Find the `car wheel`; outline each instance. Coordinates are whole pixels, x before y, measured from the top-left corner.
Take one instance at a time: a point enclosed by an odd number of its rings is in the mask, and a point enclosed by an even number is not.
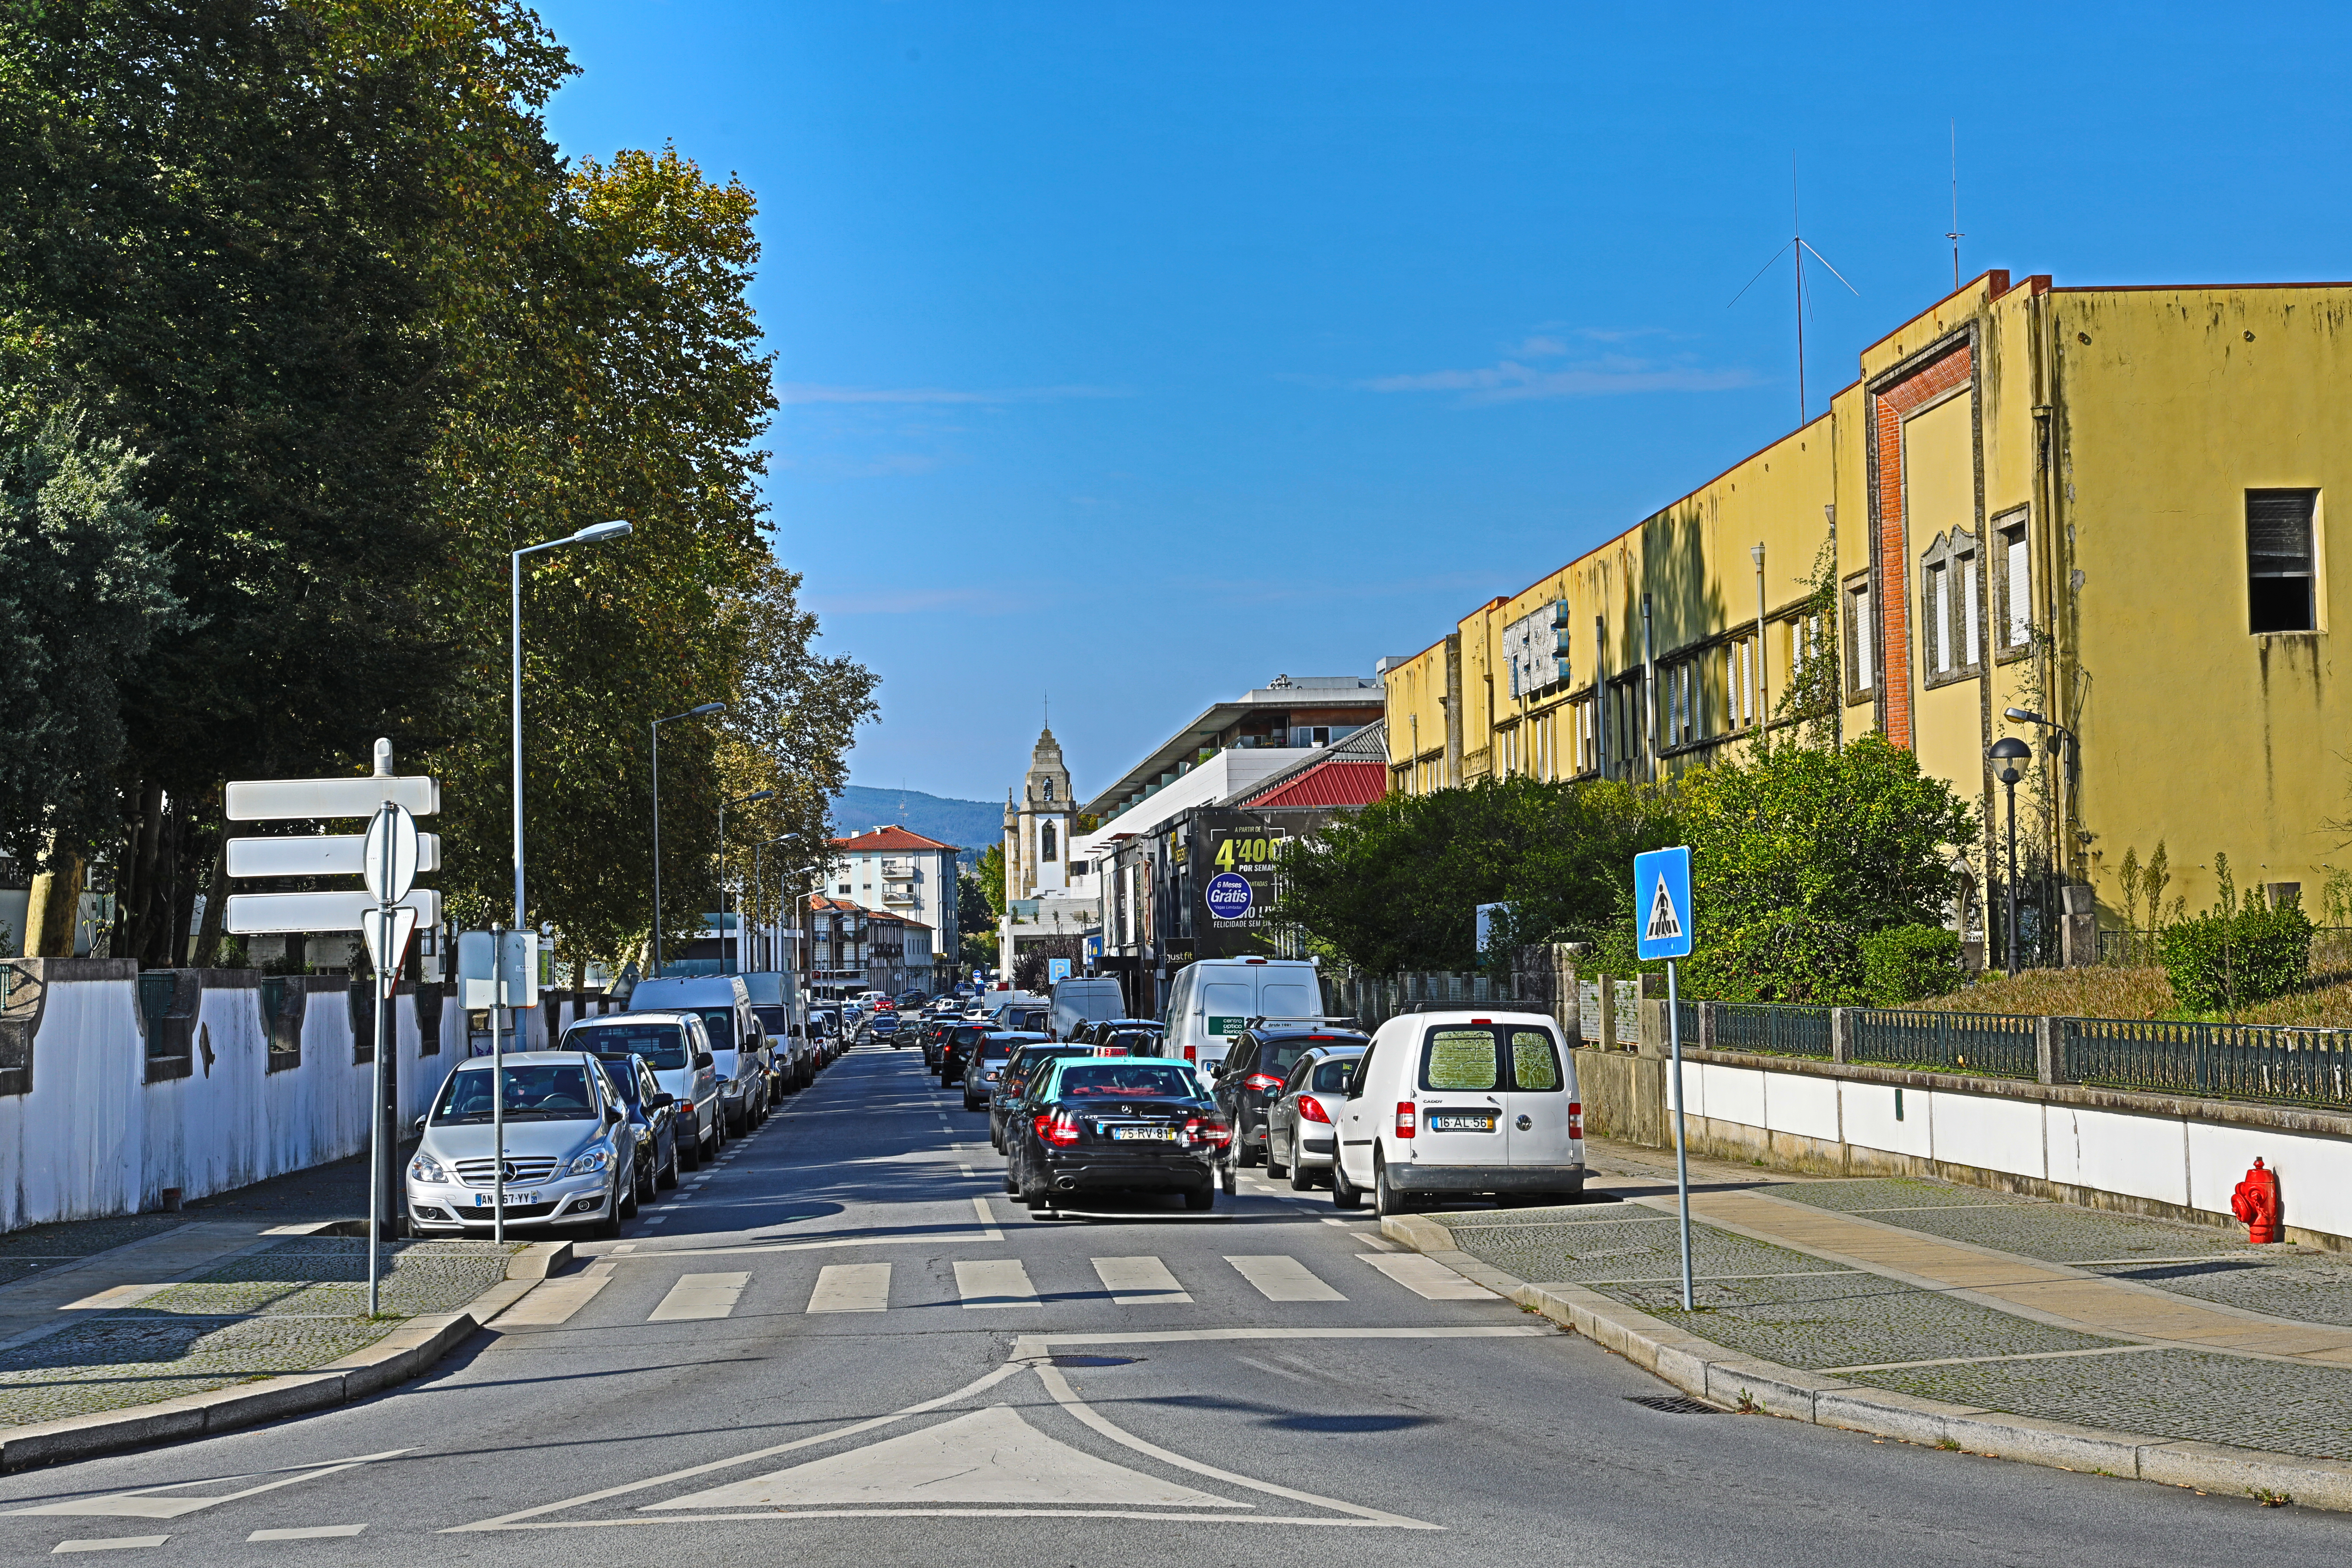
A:
[[[652,1201],[656,1195],[657,1170],[654,1163],[649,1162],[642,1180],[632,1180],[633,1209]]]
[[[1269,1179],[1280,1179],[1286,1175],[1289,1168],[1286,1163],[1276,1162],[1272,1131],[1269,1127],[1265,1154],[1265,1164]]]
[[[1217,1187],[1211,1186],[1205,1188],[1186,1191],[1183,1195],[1186,1208],[1190,1211],[1206,1211],[1213,1208],[1217,1195]],[[1230,1193],[1232,1189],[1228,1187],[1226,1191]]]
[[[656,1184],[657,1190],[675,1190],[679,1184],[679,1153],[674,1136],[669,1156],[665,1164],[656,1172]]]
[[[633,1173],[629,1182],[626,1197],[616,1197],[615,1217],[620,1220],[635,1218],[640,1209],[640,1200],[637,1185]]]
[[[612,1240],[620,1237],[625,1217],[619,1196],[619,1185],[616,1180],[613,1189],[608,1194],[607,1214],[591,1227],[591,1233],[596,1239]]]
[[[1234,1163],[1228,1162],[1221,1164],[1218,1170],[1217,1184],[1227,1195],[1234,1195],[1237,1190],[1237,1170]]]
[[[1402,1191],[1392,1185],[1384,1161],[1376,1153],[1374,1175],[1375,1213],[1383,1217],[1409,1213],[1412,1203]]]
[[[1305,1192],[1313,1190],[1316,1183],[1307,1168],[1297,1163],[1295,1155],[1289,1168],[1289,1184],[1293,1191]]]
[[[698,1169],[701,1157],[701,1141],[698,1135],[691,1141],[674,1137],[673,1152],[674,1166],[682,1166],[683,1170],[691,1171]]]
[[[1335,1151],[1331,1177],[1332,1204],[1336,1209],[1351,1210],[1361,1206],[1362,1192],[1354,1187]]]
[[[1253,1149],[1244,1142],[1240,1142],[1237,1149],[1236,1158],[1239,1165],[1245,1168],[1257,1166],[1264,1159],[1265,1152],[1260,1149]]]

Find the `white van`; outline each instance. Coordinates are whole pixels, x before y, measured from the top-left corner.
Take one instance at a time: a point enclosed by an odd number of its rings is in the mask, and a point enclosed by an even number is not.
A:
[[[766,1036],[772,1070],[771,1099],[795,1092],[813,1084],[819,1065],[815,1044],[808,1037],[805,1008],[790,971],[744,972],[740,977],[744,983],[754,1011]]]
[[[1385,1216],[1444,1196],[1529,1194],[1559,1204],[1577,1200],[1585,1182],[1581,1107],[1573,1053],[1565,1050],[1553,1019],[1544,1014],[1453,1008],[1403,1015],[1382,1024],[1349,1080],[1339,1118],[1334,1206],[1354,1208],[1370,1191]]]
[[[1171,984],[1163,1020],[1168,1026],[1164,1055],[1208,1067],[1223,1059],[1231,1041],[1255,1018],[1319,1020],[1325,1016],[1318,970],[1310,961],[1244,958],[1197,961],[1179,971]]]
[[[1125,1001],[1120,983],[1114,977],[1069,977],[1053,984],[1049,1031],[1055,1040],[1067,1040],[1080,1023],[1125,1016]]]
[[[771,1063],[764,1027],[754,1012],[747,986],[739,973],[641,979],[630,994],[630,1010],[692,1012],[702,1019],[719,1079],[719,1088],[730,1132],[740,1136],[768,1113]]]

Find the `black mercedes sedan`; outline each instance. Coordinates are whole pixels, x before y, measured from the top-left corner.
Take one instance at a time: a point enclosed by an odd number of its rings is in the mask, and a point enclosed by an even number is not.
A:
[[[1007,1128],[1008,1179],[1023,1203],[1033,1208],[1051,1206],[1063,1196],[1115,1191],[1180,1193],[1190,1210],[1213,1209],[1217,1191],[1217,1165],[1230,1139],[1230,1130],[1192,1070],[1184,1064],[1156,1059],[1056,1058],[1036,1071]]]

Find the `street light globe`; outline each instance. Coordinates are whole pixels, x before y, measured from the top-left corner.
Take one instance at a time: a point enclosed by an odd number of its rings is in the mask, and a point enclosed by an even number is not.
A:
[[[2031,758],[2032,750],[2026,742],[2014,737],[2003,737],[1989,750],[1988,756],[1995,765],[1995,776],[2002,784],[2012,786],[2020,781],[2022,775],[2020,763]]]
[[[598,542],[628,535],[633,532],[633,525],[629,521],[614,520],[583,528],[571,537],[570,542]]]
[[[684,716],[689,717],[705,716],[723,710],[728,706],[725,702],[714,701],[690,709]]]

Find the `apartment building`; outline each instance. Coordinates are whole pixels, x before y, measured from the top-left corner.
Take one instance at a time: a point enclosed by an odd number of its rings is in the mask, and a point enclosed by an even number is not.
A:
[[[897,826],[878,826],[866,832],[829,841],[836,858],[827,871],[824,891],[838,899],[925,926],[931,936],[933,963],[952,967],[959,952],[957,847]]]
[[[2074,288],[1988,272],[1862,351],[1858,376],[1822,415],[1540,581],[1477,606],[1420,654],[1384,662],[1391,784],[1416,794],[1494,774],[1656,779],[1745,750],[1760,735],[1884,733],[1979,809],[1986,829],[1961,891],[1986,889],[2001,795],[1984,754],[1996,738],[2015,733],[2035,748],[2018,801],[2024,855],[2060,897],[2041,906],[2047,933],[2061,912],[2125,925],[2120,863],[2168,844],[2177,895],[2196,909],[2214,896],[2214,853],[2226,852],[2241,884],[2299,889],[2315,912],[2348,892],[2329,821],[2352,815],[2339,737],[2352,710],[2332,678],[2331,616],[2340,601],[2352,615],[2352,550],[2332,551],[2327,496],[2352,475],[2352,284]]]

